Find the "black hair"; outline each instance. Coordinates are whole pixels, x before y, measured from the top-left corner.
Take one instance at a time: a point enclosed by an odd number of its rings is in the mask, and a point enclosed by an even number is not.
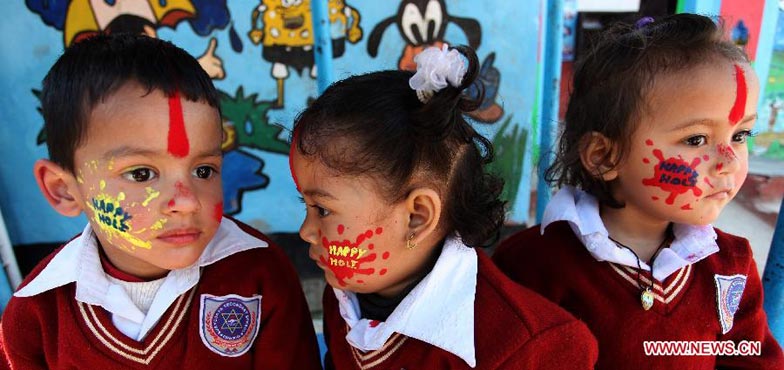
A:
[[[647,24],[641,22],[636,25],[619,23],[604,31],[584,57],[576,63],[569,103],[565,115],[564,129],[561,135],[556,159],[544,175],[547,180],[557,186],[570,185],[578,187],[597,197],[603,204],[618,208],[624,206],[612,196],[609,183],[605,182],[599,174],[589,172],[582,164],[580,154],[586,143],[584,138],[592,132],[599,132],[617,145],[616,162],[610,163],[612,153],[608,153],[604,161],[611,168],[619,164],[628,152],[632,135],[635,131],[640,118],[647,108],[647,92],[652,90],[656,77],[663,73],[681,72],[702,64],[711,62],[719,58],[737,62],[748,62],[748,58],[740,48],[725,39],[722,22],[717,23],[707,17],[693,14],[678,14],[661,18]]]
[[[131,14],[122,14],[112,20],[104,29],[104,33],[109,34],[127,33],[138,34],[145,34],[145,27],[148,27],[154,30],[157,27],[149,20],[140,16]]]
[[[121,33],[110,35],[97,35],[72,44],[55,63],[44,78],[41,97],[42,111],[45,123],[46,140],[50,159],[70,172],[74,173],[74,153],[86,138],[91,111],[99,103],[106,99],[127,83],[133,81],[138,83],[148,91],[161,90],[169,98],[177,92],[188,101],[204,101],[219,110],[217,94],[210,78],[194,58],[170,42],[141,35]]]
[[[482,246],[494,237],[502,224],[505,216],[504,202],[499,199],[504,181],[484,171],[485,166],[493,160],[493,149],[490,141],[475,131],[462,115],[477,108],[480,100],[470,100],[462,91],[475,84],[478,71],[478,60],[473,50],[467,47],[456,47],[468,61],[467,71],[459,87],[448,86],[437,93],[424,105],[409,84],[413,71],[383,71],[354,76],[333,84],[305,110],[297,118],[292,132],[295,147],[302,155],[313,156],[331,169],[346,175],[368,175],[375,180],[385,199],[392,203],[402,200],[417,186],[426,185],[434,187],[444,200],[442,218],[447,232],[457,231],[466,245]]]

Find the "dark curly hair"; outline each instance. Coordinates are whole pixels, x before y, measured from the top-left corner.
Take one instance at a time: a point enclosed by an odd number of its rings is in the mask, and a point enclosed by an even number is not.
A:
[[[504,181],[484,171],[485,166],[493,160],[493,150],[491,141],[479,134],[466,120],[462,114],[477,109],[479,101],[470,99],[462,92],[477,82],[478,60],[473,50],[467,47],[454,47],[468,59],[467,71],[459,87],[448,86],[437,93],[425,104],[419,101],[415,91],[408,85],[413,73],[408,71],[383,71],[354,76],[333,84],[304,111],[297,118],[294,127],[293,144],[302,155],[315,157],[327,166],[343,174],[372,176],[387,200],[392,203],[402,200],[416,187],[424,182],[438,191],[444,200],[442,219],[447,232],[457,231],[466,245],[482,246],[496,236],[505,218],[505,203],[499,199]]]
[[[585,146],[583,138],[592,132],[600,133],[615,143],[618,149],[616,163],[610,163],[612,167],[623,161],[630,147],[630,139],[635,131],[640,118],[647,108],[647,91],[651,91],[655,78],[661,74],[684,71],[704,63],[709,63],[719,58],[737,62],[748,62],[748,58],[742,50],[725,39],[722,23],[716,23],[708,17],[692,14],[678,14],[661,18],[641,27],[620,23],[611,27],[601,35],[587,55],[576,64],[568,107],[555,161],[546,171],[545,178],[555,186],[571,185],[580,188],[597,197],[602,203],[612,207],[623,207],[622,203],[614,199],[610,191],[610,184],[584,168],[579,155]],[[608,152],[605,162],[609,163],[612,154]]]

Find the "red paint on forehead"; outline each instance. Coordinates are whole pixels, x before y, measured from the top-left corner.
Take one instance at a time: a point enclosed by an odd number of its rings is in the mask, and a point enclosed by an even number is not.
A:
[[[187,156],[189,152],[189,143],[184,123],[182,107],[179,93],[176,89],[172,96],[168,99],[170,122],[168,137],[168,152],[173,156],[181,158]]]
[[[645,142],[646,145],[648,146],[652,146],[653,144],[652,140],[648,139]]]
[[[732,108],[731,109],[728,117],[731,124],[734,125],[738,123],[744,116],[747,97],[747,88],[745,74],[741,66],[734,64],[736,83],[736,98]]]
[[[382,256],[382,260],[383,259],[385,260],[389,258],[390,254],[388,251],[386,252],[384,252]]]
[[[387,270],[388,269],[384,268],[380,270],[379,275],[385,275],[387,271]]]
[[[289,159],[289,163],[291,175],[294,183],[297,190],[300,191],[300,186],[298,182],[297,176],[294,169],[294,154],[296,150],[296,145],[298,137],[298,133],[295,129],[292,136],[292,141],[290,146]]]
[[[219,202],[214,206],[213,213],[213,218],[219,223],[220,223],[223,215],[223,202]]]

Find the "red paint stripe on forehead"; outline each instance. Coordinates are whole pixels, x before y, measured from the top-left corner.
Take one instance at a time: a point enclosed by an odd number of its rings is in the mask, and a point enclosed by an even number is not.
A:
[[[292,178],[295,184],[297,190],[300,191],[300,188],[296,174],[294,170],[293,156],[296,150],[296,145],[298,134],[295,129],[292,136],[292,141],[290,146],[289,161],[290,170]]]
[[[743,69],[738,64],[734,64],[736,80],[736,98],[733,106],[729,114],[729,120],[732,125],[736,124],[744,117],[747,94],[747,88],[745,76]]]
[[[189,143],[184,123],[182,108],[179,92],[175,90],[173,95],[168,99],[169,107],[170,125],[168,135],[168,152],[175,157],[184,157],[188,155],[189,151]]]

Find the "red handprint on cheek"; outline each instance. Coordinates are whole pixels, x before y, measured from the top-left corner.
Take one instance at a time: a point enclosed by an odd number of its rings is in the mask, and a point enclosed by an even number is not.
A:
[[[691,190],[695,196],[701,195],[702,191],[697,185],[697,181],[699,174],[696,170],[697,165],[701,162],[700,158],[694,158],[691,163],[687,163],[680,157],[671,157],[665,160],[660,149],[654,149],[652,152],[659,162],[654,167],[654,173],[653,178],[643,179],[642,183],[647,186],[652,186],[659,187],[666,192],[670,193],[665,202],[667,204],[674,204],[675,198],[679,195]],[[688,210],[692,209],[689,203],[682,205],[681,209]],[[650,146],[654,144],[649,139],[645,143]]]
[[[351,279],[355,274],[364,275],[371,275],[376,272],[374,268],[363,268],[362,265],[367,262],[376,261],[377,253],[367,253],[374,248],[373,244],[369,244],[366,250],[362,245],[365,240],[371,239],[374,235],[379,235],[383,233],[383,228],[378,228],[374,231],[368,230],[358,235],[353,243],[347,239],[340,241],[337,240],[329,241],[326,236],[322,236],[322,245],[326,250],[328,254],[328,259],[323,256],[319,257],[322,264],[331,270],[334,274],[341,286],[346,286],[345,279]],[[338,225],[337,231],[340,236],[345,230],[344,225]],[[358,279],[357,283],[363,283],[364,281]],[[389,257],[386,251],[384,257]],[[382,272],[386,273],[386,268]]]

